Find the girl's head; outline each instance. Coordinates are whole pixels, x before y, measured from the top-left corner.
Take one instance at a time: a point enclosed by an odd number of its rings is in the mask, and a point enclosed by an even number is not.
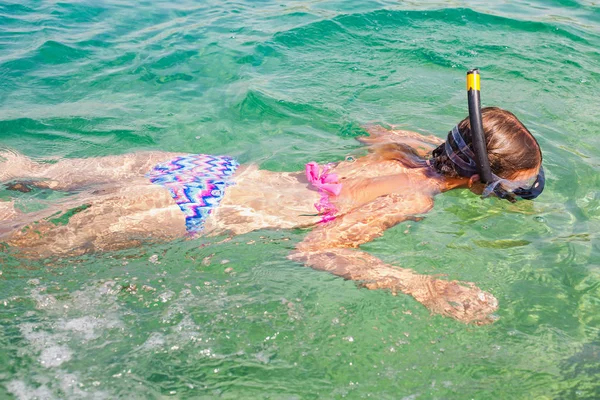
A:
[[[502,180],[502,185],[512,190],[510,186],[514,182],[514,189],[543,185],[538,179],[542,162],[542,152],[536,140],[524,125],[511,112],[495,107],[487,107],[482,109],[482,120],[491,172]],[[447,142],[441,145],[432,152],[432,158],[429,164],[439,173],[450,178],[466,177],[470,178],[477,173],[471,168],[464,168],[465,164],[472,163],[465,151],[461,151],[460,145],[455,138],[459,141],[461,136],[467,148],[467,152],[472,151],[472,140],[469,117],[467,117],[458,124],[458,131],[448,133]],[[531,195],[521,197],[528,198],[536,197]]]

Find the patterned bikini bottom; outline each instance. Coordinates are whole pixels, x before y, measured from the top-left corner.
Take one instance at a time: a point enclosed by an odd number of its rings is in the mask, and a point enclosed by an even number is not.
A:
[[[152,183],[165,187],[179,206],[185,216],[187,231],[192,234],[198,234],[203,228],[204,222],[213,209],[217,207],[223,198],[226,187],[234,184],[231,178],[240,164],[230,156],[216,156],[199,154],[180,156],[166,162],[158,164],[146,175]]]

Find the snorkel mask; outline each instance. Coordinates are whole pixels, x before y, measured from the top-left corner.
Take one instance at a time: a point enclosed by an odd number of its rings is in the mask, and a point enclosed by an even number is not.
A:
[[[467,146],[457,126],[452,129],[451,133],[456,149],[453,148],[447,139],[445,146],[446,154],[459,170],[460,175],[467,177],[478,174],[482,183],[486,184],[482,196],[487,197],[493,194],[500,198],[515,202],[519,198],[530,200],[534,199],[541,194],[544,188],[545,180],[544,172],[541,166],[538,175],[533,182],[513,181],[501,178],[491,172],[482,122],[480,99],[480,76],[478,68],[467,71],[467,85],[469,116],[473,151]]]

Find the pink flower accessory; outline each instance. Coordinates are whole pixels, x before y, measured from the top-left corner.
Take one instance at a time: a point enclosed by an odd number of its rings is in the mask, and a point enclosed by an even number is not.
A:
[[[320,201],[314,204],[317,210],[322,217],[320,222],[324,223],[333,220],[337,211],[336,207],[330,202],[329,197],[331,195],[338,196],[342,189],[342,184],[338,183],[338,178],[337,174],[329,174],[330,165],[324,165],[321,170],[320,166],[315,162],[306,163],[305,170],[307,180],[315,187],[316,187],[321,195]]]

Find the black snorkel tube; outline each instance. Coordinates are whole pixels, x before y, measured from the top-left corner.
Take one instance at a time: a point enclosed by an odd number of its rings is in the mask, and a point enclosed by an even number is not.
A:
[[[479,70],[476,68],[467,72],[467,86],[468,104],[470,125],[472,144],[475,156],[475,161],[481,182],[486,184],[492,182],[493,179],[487,154],[486,142],[483,130],[480,97],[480,77]]]
[[[472,144],[478,174],[481,182],[487,185],[493,184],[495,176],[492,174],[488,157],[485,137],[483,129],[480,96],[480,71],[476,68],[467,72],[467,90],[469,114]],[[493,187],[493,192],[500,198],[505,199],[513,203],[517,201],[514,193],[504,190],[501,184],[496,183]],[[543,190],[543,182],[540,191]],[[541,180],[543,181],[543,170]]]

